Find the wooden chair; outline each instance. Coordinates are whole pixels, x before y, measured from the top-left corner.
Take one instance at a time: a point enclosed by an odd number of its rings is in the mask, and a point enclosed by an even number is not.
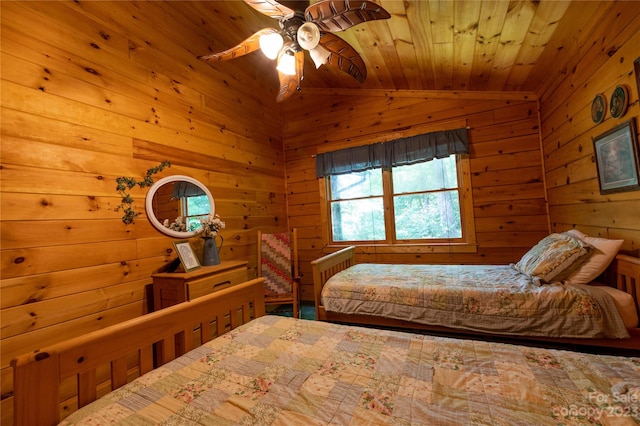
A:
[[[300,318],[298,257],[297,242],[297,231],[294,227],[291,233],[280,233],[268,234],[258,231],[258,277],[265,277],[265,305],[276,305],[293,304],[293,317]]]

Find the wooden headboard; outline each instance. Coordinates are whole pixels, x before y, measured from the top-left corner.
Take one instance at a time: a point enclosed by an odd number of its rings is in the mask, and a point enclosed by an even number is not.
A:
[[[263,278],[258,278],[193,300],[185,302],[66,341],[14,359],[11,363],[14,370],[14,425],[57,425],[60,418],[93,401],[102,395],[169,361],[227,331],[265,314]],[[62,384],[70,380],[76,384],[70,396],[65,395],[66,391],[61,392]],[[130,358],[134,355],[133,366]]]
[[[336,252],[324,256],[311,262],[312,270],[312,276],[314,287],[314,298],[316,313],[316,319],[320,319],[324,318],[324,313],[320,298],[323,286],[330,277],[343,270],[356,264],[355,259],[355,246],[348,246]]]
[[[634,298],[637,312],[640,317],[640,258],[622,254],[618,254],[606,272],[606,284],[610,286],[626,292]]]

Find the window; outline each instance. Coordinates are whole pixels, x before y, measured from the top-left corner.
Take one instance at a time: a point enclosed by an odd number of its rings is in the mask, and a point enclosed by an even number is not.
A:
[[[392,168],[393,207],[396,238],[402,240],[429,239],[453,239],[462,237],[462,228],[460,212],[460,201],[455,157],[451,156],[444,159],[435,159],[431,161],[410,165]]]
[[[189,231],[197,230],[201,226],[200,217],[206,216],[210,211],[210,205],[208,196],[204,193],[203,195],[191,196],[181,198],[181,207],[183,211],[182,215],[185,219],[185,222]]]
[[[366,171],[328,177],[330,182],[331,227],[334,242],[355,241],[370,241],[386,239],[382,174],[382,169],[372,169]]]
[[[390,247],[389,252],[402,252],[402,245],[411,246],[411,252],[476,252],[476,243],[472,200],[467,127],[420,134],[388,141],[355,146],[329,152],[319,153],[316,157],[316,177],[322,180],[321,195],[325,208],[321,210],[325,244],[344,244],[375,245],[375,250],[380,251],[384,245]]]
[[[327,192],[327,216],[330,243],[351,243],[400,244],[447,245],[454,244],[475,245],[468,159],[455,155],[420,163],[392,167],[388,170],[376,168],[360,172],[325,176]]]

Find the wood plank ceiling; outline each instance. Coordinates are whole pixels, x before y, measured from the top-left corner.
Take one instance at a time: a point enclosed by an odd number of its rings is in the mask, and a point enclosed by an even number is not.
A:
[[[368,77],[362,85],[346,74],[326,66],[316,69],[307,52],[303,88],[335,89],[360,87],[367,89],[402,90],[503,91],[539,92],[552,64],[556,71],[577,49],[581,32],[590,19],[614,3],[593,1],[467,0],[374,0],[392,14],[391,19],[364,23],[335,34],[348,42],[360,53],[367,67]],[[279,27],[275,19],[262,15],[241,1],[173,2],[169,7],[204,29],[210,38],[210,52],[193,52],[199,55],[231,48],[263,27]],[[263,78],[276,89],[278,85],[274,62],[267,60],[259,51],[226,63],[213,64],[230,70],[251,68],[256,70],[256,78]],[[302,10],[308,2],[296,2]]]

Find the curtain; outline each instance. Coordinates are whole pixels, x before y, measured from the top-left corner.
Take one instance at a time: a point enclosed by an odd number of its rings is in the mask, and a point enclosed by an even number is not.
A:
[[[374,168],[379,168],[383,166],[385,144],[379,143],[361,146],[320,154],[316,156],[316,177],[320,177],[332,174],[347,174],[353,172],[360,172]]]
[[[320,177],[358,172],[380,167],[388,169],[394,166],[408,165],[431,160],[435,158],[443,158],[453,154],[468,154],[468,140],[466,128],[457,129],[423,134],[382,143],[378,143],[319,154],[316,158],[316,177]]]
[[[172,198],[176,199],[179,198],[197,196],[205,195],[205,192],[200,188],[198,186],[186,181],[174,181],[174,187],[172,195]]]

